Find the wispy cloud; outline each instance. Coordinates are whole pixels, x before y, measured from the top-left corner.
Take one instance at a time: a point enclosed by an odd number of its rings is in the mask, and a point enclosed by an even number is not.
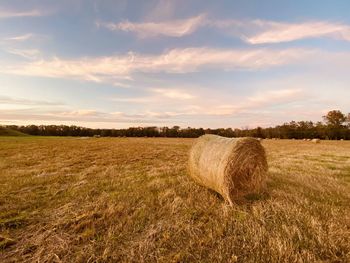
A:
[[[162,88],[164,89],[150,89],[157,94],[161,90],[161,96],[157,96],[121,98],[113,98],[109,100],[137,104],[153,105],[157,108],[165,108],[169,109],[169,103],[175,105],[176,110],[168,110],[166,116],[220,116],[228,116],[233,115],[251,110],[258,110],[263,108],[285,104],[305,99],[305,94],[304,90],[297,88],[270,90],[266,90],[260,93],[256,93],[250,96],[233,96],[227,95],[222,98],[220,94],[215,94],[215,90],[211,90],[210,94],[207,93],[200,95],[193,92],[191,94],[177,89],[176,94],[173,89]],[[191,104],[187,103],[190,99]],[[156,110],[151,111],[155,112]]]
[[[160,35],[171,37],[180,37],[191,34],[204,24],[206,20],[204,14],[202,14],[197,16],[186,19],[179,20],[175,20],[163,22],[152,22],[134,23],[127,21],[122,22],[118,23],[103,23],[97,22],[96,25],[101,26],[113,31],[120,31],[131,32],[135,33],[142,38],[159,36]]]
[[[153,68],[158,71],[163,68],[168,72],[195,72],[207,68],[213,68],[225,70],[255,70],[292,63],[304,58],[313,53],[313,51],[301,49],[287,49],[283,50],[261,49],[223,49],[201,48],[188,48],[186,49],[174,49],[156,59],[152,64]]]
[[[154,105],[158,105],[164,103],[170,104],[169,102],[175,103],[176,102],[184,102],[195,98],[198,96],[193,95],[192,92],[188,92],[182,89],[170,87],[164,87],[162,88],[143,88],[143,90],[149,93],[147,96],[137,97],[115,97],[109,98],[106,100],[117,102],[127,103],[140,104],[145,104],[154,103]]]
[[[329,37],[335,39],[340,39],[350,41],[350,26],[346,24],[326,21],[306,21],[298,23],[290,23],[274,21],[260,20],[242,20],[244,21],[225,19],[210,19],[205,13],[200,15],[180,20],[169,20],[161,22],[149,22],[135,23],[127,21],[116,23],[96,23],[97,25],[113,31],[119,31],[132,32],[143,38],[159,36],[180,37],[191,34],[202,27],[212,28],[238,37],[251,44],[261,44],[287,42],[301,39],[310,38]]]
[[[97,111],[98,110],[90,110],[82,109],[80,110],[70,111],[60,112],[59,114],[55,114],[57,115],[71,117],[82,117],[80,116],[89,117],[95,117],[100,115],[104,115],[102,113]]]
[[[84,125],[100,127],[103,125],[106,127],[113,127],[113,123],[123,123],[127,126],[134,124],[143,126],[148,124],[157,125],[164,125],[168,123],[172,125],[186,123],[186,120],[203,120],[214,119],[218,120],[219,115],[221,120],[233,117],[231,116],[249,118],[249,123],[261,122],[261,118],[269,107],[277,106],[288,103],[293,103],[305,100],[306,93],[301,89],[298,88],[294,89],[289,89],[267,90],[265,92],[257,93],[250,96],[240,97],[235,98],[231,96],[223,100],[216,98],[196,97],[190,102],[196,104],[188,104],[188,102],[182,100],[181,106],[173,108],[169,107],[164,107],[158,103],[144,104],[145,107],[127,111],[113,111],[109,112],[92,109],[70,109],[65,106],[63,110],[56,107],[47,108],[36,104],[34,108],[8,109],[4,108],[0,111],[0,120],[23,123],[36,123],[41,124],[46,123],[57,124],[59,123]]]
[[[157,89],[152,89],[152,91],[161,95],[162,96],[173,99],[177,99],[186,100],[195,98],[195,96],[186,92],[176,89],[169,89],[155,88]]]
[[[6,38],[3,40],[8,41],[21,42],[26,41],[34,37],[34,34],[30,33],[25,34]]]
[[[350,26],[345,24],[320,21],[313,22],[291,23],[283,23],[267,21],[262,21],[258,20],[252,22],[250,26],[257,28],[257,33],[253,34],[246,32],[247,36],[243,39],[251,44],[257,44],[276,43],[293,41],[301,39],[311,38],[328,37],[336,39],[342,39],[350,42]]]
[[[239,98],[228,98],[219,102],[210,101],[210,103],[203,98],[202,99],[202,103],[195,108],[188,109],[191,114],[211,115],[226,116],[233,115],[253,110],[257,110],[268,107],[283,104],[294,102],[305,98],[305,93],[302,89],[298,88],[292,89],[267,90],[260,93],[256,93],[250,96]],[[235,103],[230,103],[230,100],[234,102]]]
[[[0,104],[17,105],[30,105],[43,106],[47,105],[48,106],[55,106],[64,105],[62,104],[63,103],[50,101],[34,100],[20,98],[16,98],[5,96],[0,96]]]
[[[39,50],[35,49],[21,49],[9,48],[4,50],[7,51],[5,52],[18,56],[20,56],[27,59],[38,59],[36,58],[40,57],[41,53]]]
[[[171,117],[171,113],[160,113],[147,111],[142,113],[130,114],[122,112],[107,112],[85,109],[69,111],[64,111],[52,110],[48,111],[40,108],[27,108],[25,109],[2,109],[0,112],[0,120],[3,121],[19,122],[21,123],[26,122],[43,124],[48,122],[53,123],[64,123],[66,124],[71,122],[78,123],[135,123],[139,124],[140,122],[147,123],[155,123],[159,121],[158,119]]]
[[[130,88],[131,86],[131,84],[119,81],[113,81],[115,82],[111,83],[114,87],[123,88]]]
[[[153,97],[129,97],[123,98],[117,97],[119,98],[109,98],[110,101],[126,103],[149,103],[154,101],[156,99]]]
[[[37,9],[32,10],[22,11],[9,10],[5,10],[0,8],[0,19],[16,18],[23,17],[36,17],[45,16],[46,14],[46,13],[40,10],[35,10]]]
[[[294,88],[292,89],[291,89],[268,90],[257,94],[247,99],[247,105],[250,107],[265,106],[266,104],[273,103],[276,105],[278,104],[287,102],[292,100],[293,101],[300,98],[304,97],[304,93],[302,89],[298,88]]]
[[[270,49],[250,49],[246,50],[199,48],[188,48],[184,49],[174,49],[159,55],[149,55],[130,53],[126,55],[109,57],[85,58],[70,60],[56,58],[49,60],[37,60],[32,62],[8,65],[2,65],[0,69],[2,73],[32,76],[36,76],[60,78],[71,78],[97,82],[108,82],[113,84],[118,78],[130,78],[131,74],[138,72],[148,73],[152,72],[181,73],[195,72],[207,69],[236,70],[257,70],[294,63],[298,61],[305,61],[315,52],[311,50],[297,49],[274,50]]]
[[[350,41],[350,25],[344,24],[344,23],[324,21],[307,21],[296,23],[281,22],[264,20],[245,20],[241,21],[235,20],[209,20],[207,25],[220,31],[225,34],[228,34],[237,37],[250,44],[267,44],[287,42],[303,39],[328,37],[326,38],[340,39]]]

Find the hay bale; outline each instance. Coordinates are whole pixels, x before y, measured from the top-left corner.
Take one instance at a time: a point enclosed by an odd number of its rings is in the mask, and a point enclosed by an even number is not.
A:
[[[312,142],[315,143],[320,143],[320,139],[312,139]]]
[[[189,157],[189,169],[191,177],[198,183],[215,191],[222,195],[231,205],[234,200],[247,194],[257,192],[261,189],[264,184],[267,174],[268,167],[266,159],[265,151],[260,142],[253,138],[226,138],[214,135],[204,135],[197,139],[196,143],[192,147]]]

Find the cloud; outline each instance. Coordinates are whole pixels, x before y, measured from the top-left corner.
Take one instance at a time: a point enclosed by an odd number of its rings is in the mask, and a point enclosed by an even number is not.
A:
[[[253,110],[257,110],[268,107],[294,102],[305,99],[305,93],[302,89],[298,88],[271,90],[266,90],[261,93],[256,93],[250,96],[244,97],[226,95],[224,98],[220,98],[220,94],[213,94],[214,90],[209,93],[195,95],[179,90],[170,89],[163,88],[165,89],[151,89],[153,92],[162,94],[158,96],[141,97],[137,98],[133,97],[127,98],[114,98],[109,100],[115,101],[139,104],[152,105],[160,109],[164,108],[168,109],[175,108],[172,110],[168,110],[165,116],[169,117],[182,116],[230,116]],[[158,118],[164,115],[158,114]],[[191,104],[187,104],[190,99]],[[174,102],[175,99],[177,103]]]
[[[153,103],[154,105],[158,105],[164,103],[165,103],[169,105],[169,103],[175,103],[179,101],[184,101],[196,98],[196,96],[190,93],[183,90],[176,88],[169,87],[165,88],[144,88],[144,90],[150,92],[151,94],[146,96],[140,97],[120,97],[108,98],[107,100],[113,101],[116,102],[128,103],[139,104],[146,104]]]
[[[88,58],[84,58],[76,60],[65,60],[56,57],[50,60],[37,60],[32,62],[19,64],[10,66],[3,66],[0,72],[19,75],[48,77],[57,78],[68,78],[79,79],[96,82],[103,82],[104,78],[117,77],[123,78],[129,75],[132,64],[132,56],[123,56],[121,57]]]
[[[95,110],[87,110],[81,109],[83,110],[80,110],[64,112],[55,115],[57,115],[72,117],[78,117],[82,116],[87,117],[95,117],[100,115],[103,114]]]
[[[323,21],[306,21],[298,23],[290,23],[262,20],[248,20],[244,21],[232,20],[212,20],[207,23],[210,27],[215,28],[227,34],[237,37],[250,44],[267,44],[287,42],[310,38],[316,38],[325,37],[350,41],[350,26],[342,23]]]
[[[300,98],[304,96],[304,93],[302,89],[298,88],[294,89],[288,89],[272,90],[264,91],[263,93],[259,93],[254,96],[248,98],[248,103],[246,104],[250,107],[254,107],[263,106],[270,103],[278,104],[287,102],[292,100],[293,101]]]
[[[135,33],[142,38],[159,36],[161,35],[171,37],[180,37],[191,34],[199,28],[205,24],[205,16],[206,15],[202,14],[191,18],[179,20],[175,20],[164,22],[152,22],[134,23],[127,21],[122,22],[118,23],[97,23],[98,26],[101,26],[113,31],[120,31],[131,32]]]
[[[115,81],[111,84],[114,86],[120,88],[130,88],[131,86],[132,85],[128,83],[124,83],[119,81]]]
[[[9,48],[4,50],[7,51],[5,52],[15,55],[20,56],[27,59],[38,59],[36,58],[40,57],[41,53],[39,50],[35,49],[19,49]]]
[[[171,89],[167,89],[155,88],[157,89],[152,89],[152,91],[161,95],[162,96],[173,99],[177,99],[186,100],[195,98],[196,97],[186,92],[180,91],[182,90]]]
[[[234,104],[226,104],[217,106],[207,112],[207,114],[212,115],[232,115],[244,112],[254,111],[273,106],[283,105],[294,102],[304,99],[306,95],[304,91],[299,88],[294,89],[289,89],[267,90],[254,94],[245,98],[241,98],[240,101]]]
[[[55,106],[64,105],[62,104],[63,103],[50,101],[34,100],[20,98],[16,98],[5,96],[0,96],[0,104],[19,105],[30,105],[43,106],[48,105],[46,106],[52,105],[50,106]]]
[[[149,103],[155,100],[155,98],[153,97],[133,97],[131,98],[110,98],[109,100],[116,102],[131,103]]]
[[[244,97],[228,96],[223,99],[217,98],[210,98],[206,96],[193,98],[189,104],[187,100],[178,100],[183,104],[179,104],[175,107],[170,106],[164,107],[167,101],[162,104],[156,103],[146,104],[141,108],[137,107],[127,111],[117,111],[107,112],[94,109],[65,109],[40,107],[15,109],[3,108],[0,112],[0,120],[28,124],[33,123],[42,124],[46,123],[53,124],[70,124],[100,127],[120,127],[121,124],[127,126],[146,126],[150,124],[159,126],[166,125],[174,125],[179,124],[185,127],[192,125],[203,126],[204,123],[211,123],[210,126],[217,125],[221,126],[234,116],[236,121],[235,122],[243,121],[241,125],[261,122],[261,116],[281,115],[268,110],[272,107],[295,103],[301,101],[305,101],[306,95],[302,89],[296,88],[289,89],[267,90],[263,92]],[[289,106],[281,109],[281,111],[292,108]]]
[[[134,125],[143,126],[151,124],[153,125],[158,123],[159,126],[164,125],[164,120],[168,120],[182,115],[182,113],[169,111],[151,111],[147,110],[135,113],[115,112],[106,112],[94,110],[85,110],[63,111],[53,110],[49,111],[38,108],[28,108],[24,109],[2,109],[0,112],[0,121],[2,122],[21,123],[19,124],[28,123],[46,124],[44,123],[55,124],[61,123],[65,124],[72,123],[76,125],[82,125],[82,123],[88,124],[88,126],[96,126],[100,129],[102,124],[109,123],[109,126],[114,123],[127,123],[129,127]],[[100,124],[100,125],[94,125],[94,123]]]
[[[1,10],[0,8],[0,19],[16,18],[23,17],[38,17],[46,15],[45,13],[39,10],[31,10],[23,11],[5,10]]]
[[[34,34],[30,33],[26,33],[28,34],[20,35],[16,36],[3,39],[6,41],[10,41],[21,42],[26,41],[33,38],[34,36]]]
[[[2,109],[0,112],[0,118],[1,122],[5,122],[35,123],[42,124],[48,122],[52,124],[73,122],[77,124],[82,123],[135,123],[139,124],[140,122],[147,123],[156,123],[160,121],[156,119],[168,118],[172,114],[164,112],[160,113],[147,111],[142,113],[130,114],[122,112],[107,112],[85,109],[69,111],[65,111],[53,110],[49,111],[38,108],[27,108],[25,109]]]
[[[254,94],[251,96],[239,98],[228,98],[224,100],[214,102],[210,102],[210,103],[203,98],[201,100],[203,103],[200,105],[196,105],[196,107],[189,108],[189,113],[199,115],[229,116],[254,110],[254,111],[259,110],[263,108],[285,104],[293,102],[298,101],[305,98],[305,94],[303,90],[299,88],[294,89],[289,89],[267,90],[263,92]],[[231,100],[231,103],[227,103]]]
[[[161,22],[149,22],[135,23],[127,21],[116,23],[95,23],[100,27],[104,27],[113,31],[122,31],[135,33],[142,38],[153,37],[158,36],[179,37],[185,36],[191,34],[202,27],[212,28],[240,38],[246,42],[252,44],[258,44],[277,43],[293,41],[301,39],[310,38],[329,37],[335,39],[340,39],[350,41],[350,26],[342,23],[323,21],[306,21],[298,23],[288,23],[275,21],[259,20],[247,20],[243,21],[228,19],[210,19],[206,14],[201,14],[196,16],[185,19],[169,20]]]
[[[267,21],[255,21],[252,23],[260,29],[260,31],[253,35],[245,38],[245,42],[246,41],[251,44],[257,44],[276,43],[293,41],[307,38],[330,37],[336,39],[340,39],[350,41],[350,26],[344,24],[338,23],[333,23],[321,21],[313,22],[291,23],[282,23]]]
[[[0,69],[0,73],[32,76],[36,76],[58,78],[69,78],[97,82],[107,82],[112,84],[116,82],[116,79],[130,79],[132,74],[137,72],[148,73],[185,73],[201,71],[208,69],[231,70],[257,70],[299,62],[308,60],[316,52],[311,50],[297,49],[274,50],[272,49],[222,49],[200,48],[186,48],[184,49],[174,49],[158,55],[150,55],[131,53],[119,56],[88,58],[83,58],[72,60],[57,58],[36,60],[31,62],[8,65],[1,65]]]
[[[213,68],[225,70],[254,70],[292,63],[300,59],[306,59],[304,58],[313,52],[309,50],[297,49],[274,50],[268,49],[223,49],[201,48],[189,48],[185,49],[175,49],[157,58],[151,65],[150,69],[154,68],[158,71],[163,68],[168,72],[175,72],[179,73],[188,72],[195,72],[207,68],[213,69]]]

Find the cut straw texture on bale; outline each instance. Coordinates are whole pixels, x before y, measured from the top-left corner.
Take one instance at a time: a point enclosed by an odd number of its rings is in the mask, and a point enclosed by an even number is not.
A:
[[[196,182],[217,192],[226,200],[231,204],[236,200],[247,194],[259,192],[261,190],[267,175],[268,168],[265,151],[260,142],[253,138],[226,138],[214,135],[204,135],[197,139],[196,143],[192,147],[189,158],[189,171],[191,176]]]
[[[312,142],[315,143],[320,143],[320,139],[312,139]]]

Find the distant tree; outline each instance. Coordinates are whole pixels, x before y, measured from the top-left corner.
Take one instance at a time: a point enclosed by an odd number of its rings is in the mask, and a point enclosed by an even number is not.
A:
[[[347,131],[344,130],[345,126],[343,125],[347,119],[346,115],[344,115],[341,111],[337,110],[333,110],[329,112],[328,112],[326,116],[323,116],[324,119],[327,125],[327,137],[330,139],[338,139],[346,137],[346,135]]]
[[[335,127],[341,127],[343,123],[347,120],[347,118],[341,111],[337,110],[332,110],[327,113],[327,115],[323,116],[324,119],[327,125]]]
[[[257,127],[256,132],[256,137],[260,138],[264,138],[265,137],[263,133],[263,129],[261,127]]]
[[[334,110],[329,112],[323,117],[326,124],[320,122],[314,123],[310,121],[294,121],[273,127],[264,128],[260,127],[249,129],[247,126],[241,129],[223,128],[214,129],[192,128],[190,127],[183,129],[178,126],[168,127],[132,127],[125,129],[94,129],[75,126],[57,125],[37,125],[20,126],[12,125],[7,127],[11,129],[32,135],[49,136],[93,136],[95,135],[115,137],[119,136],[136,137],[172,137],[195,138],[205,134],[215,134],[227,137],[250,137],[296,139],[310,138],[331,139],[350,139],[350,112],[346,115],[338,110]]]
[[[318,135],[313,137],[317,137],[321,139],[328,139],[327,132],[327,128],[323,123],[319,121],[318,123],[317,121],[315,128],[315,133]]]

